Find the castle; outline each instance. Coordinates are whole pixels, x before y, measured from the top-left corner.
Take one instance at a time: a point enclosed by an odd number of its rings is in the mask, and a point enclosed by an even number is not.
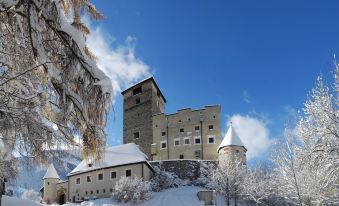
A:
[[[43,179],[44,185],[42,189],[43,194],[43,198],[46,203],[53,202],[60,204],[68,202],[80,202],[89,199],[110,197],[116,182],[123,176],[127,177],[136,176],[145,180],[150,180],[154,171],[152,165],[148,160],[153,160],[152,164],[164,160],[170,160],[178,162],[180,159],[193,160],[208,160],[217,161],[219,160],[240,158],[243,164],[246,164],[246,153],[247,149],[234,129],[231,124],[223,140],[221,142],[220,121],[220,113],[221,109],[220,105],[208,106],[199,110],[193,110],[189,108],[182,109],[173,114],[164,114],[166,100],[152,76],[136,84],[122,92],[124,98],[123,109],[123,145],[115,146],[106,150],[102,160],[91,162],[84,160],[72,171],[67,175],[69,180],[61,181],[53,165],[50,165]]]

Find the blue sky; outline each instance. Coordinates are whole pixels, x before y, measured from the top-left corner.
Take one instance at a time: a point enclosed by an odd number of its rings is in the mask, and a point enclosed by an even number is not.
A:
[[[122,140],[122,98],[119,91],[129,85],[152,74],[167,99],[166,113],[171,113],[183,107],[201,108],[205,105],[218,104],[222,105],[222,130],[226,133],[226,123],[232,118],[239,121],[239,130],[246,129],[246,124],[258,123],[256,131],[265,136],[257,142],[266,141],[267,145],[263,151],[268,149],[272,139],[280,138],[285,125],[293,119],[296,111],[301,109],[309,91],[313,87],[317,75],[322,73],[326,79],[331,80],[333,54],[339,51],[339,1],[268,1],[184,0],[149,0],[145,1],[135,0],[120,0],[104,1],[94,0],[94,4],[106,17],[103,21],[90,24],[93,31],[90,48],[98,53],[99,63],[113,80],[117,93],[114,99],[114,110],[110,115],[107,129],[109,145],[120,144]],[[261,157],[267,153],[258,153],[255,157]],[[120,64],[114,63],[117,58]],[[108,53],[112,55],[100,55]]]

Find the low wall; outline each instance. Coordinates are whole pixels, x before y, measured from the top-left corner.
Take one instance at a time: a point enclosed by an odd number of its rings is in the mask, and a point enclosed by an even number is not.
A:
[[[185,160],[180,159],[176,160],[170,160],[156,161],[152,161],[149,163],[153,166],[157,166],[162,170],[175,173],[180,179],[196,180],[200,175],[200,170],[201,166],[206,165],[212,164],[216,165],[216,161],[208,160]]]

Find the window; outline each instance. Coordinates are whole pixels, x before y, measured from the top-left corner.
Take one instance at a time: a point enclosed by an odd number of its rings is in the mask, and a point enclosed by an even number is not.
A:
[[[142,88],[140,87],[133,89],[133,95],[136,95],[142,92]]]
[[[195,150],[194,153],[195,158],[200,158],[201,154],[201,150]]]
[[[87,195],[88,193],[86,190],[85,194]]]
[[[116,179],[116,172],[114,171],[115,172],[111,172],[111,179]]]
[[[76,184],[80,184],[80,178],[76,178]]]
[[[184,133],[184,128],[180,128],[179,132],[182,133]]]
[[[106,191],[107,190],[103,189],[103,193],[106,193]]]
[[[99,190],[96,190],[96,193],[99,194]]]
[[[180,155],[179,158],[180,159],[184,159],[184,155]]]
[[[239,150],[236,150],[236,153],[239,153]]]
[[[88,167],[92,167],[92,163],[90,163],[89,162]]]
[[[178,138],[174,139],[174,146],[180,146],[180,140],[181,139]]]
[[[101,174],[98,174],[98,180],[101,180],[102,182],[103,178],[103,173],[99,173]]]
[[[200,131],[200,127],[199,126],[195,126],[195,131],[198,132]]]
[[[162,141],[161,144],[161,149],[166,149],[167,147],[167,142],[166,141]]]
[[[214,126],[213,128],[213,125],[209,125],[209,130],[213,130]]]
[[[139,132],[135,132],[133,133],[134,139],[138,139],[140,137],[140,133]]]
[[[162,132],[161,136],[162,134],[163,138],[166,134],[166,132]]]
[[[93,194],[93,190],[91,190],[91,194]]]
[[[126,177],[130,177],[132,174],[132,173],[131,169],[128,169],[124,172],[126,173]]]
[[[183,121],[180,120],[177,122],[181,123]]]
[[[135,103],[138,104],[140,104],[141,101],[139,97],[135,99]]]
[[[113,188],[111,188],[110,190],[111,194],[113,192]]]
[[[91,176],[87,176],[87,182],[91,182]]]
[[[190,143],[190,137],[186,137],[185,139],[184,137],[184,145],[189,145]]]
[[[189,119],[188,117],[188,121],[191,121],[190,117]]]
[[[215,139],[214,136],[209,136],[208,139],[208,143],[210,144],[214,144],[215,143]]]
[[[200,137],[195,137],[195,141],[194,144],[201,144],[201,140]]]

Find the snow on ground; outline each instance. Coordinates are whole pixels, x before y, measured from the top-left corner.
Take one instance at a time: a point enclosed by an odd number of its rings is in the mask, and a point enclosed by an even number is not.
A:
[[[191,186],[182,186],[184,187],[172,188],[154,193],[151,199],[141,204],[137,204],[140,206],[194,206],[205,205],[201,202],[200,202],[197,196],[197,192],[204,189],[199,187]],[[119,203],[113,202],[111,198],[101,198],[103,199],[92,200],[88,202],[84,202],[80,204],[69,203],[63,206],[135,206],[135,204],[127,203]],[[21,205],[28,206],[44,206],[40,204],[29,200],[20,199],[13,197],[3,196],[3,206],[17,206]],[[217,204],[215,205],[221,206],[225,205],[222,196],[217,196]],[[238,202],[238,206],[245,206],[245,204],[239,204]]]

